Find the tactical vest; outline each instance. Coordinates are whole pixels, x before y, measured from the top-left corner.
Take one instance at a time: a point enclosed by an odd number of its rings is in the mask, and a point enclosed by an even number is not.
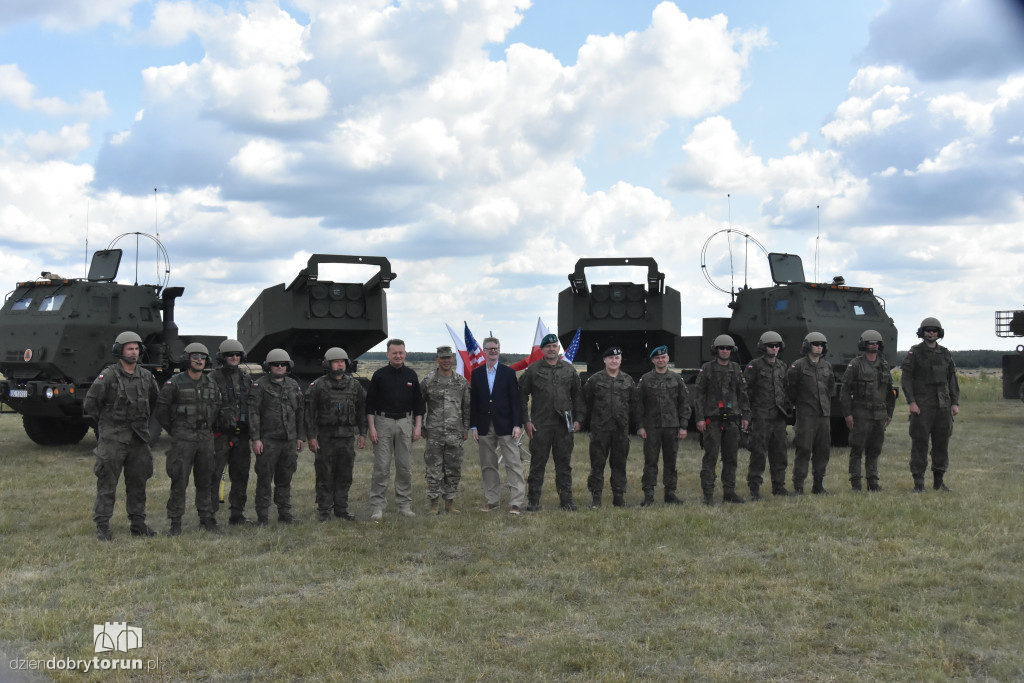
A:
[[[176,399],[172,413],[172,422],[174,431],[199,432],[211,431],[214,427],[219,408],[219,391],[214,381],[204,373],[197,382],[190,378],[186,371],[173,377],[170,381],[174,384],[176,391]]]

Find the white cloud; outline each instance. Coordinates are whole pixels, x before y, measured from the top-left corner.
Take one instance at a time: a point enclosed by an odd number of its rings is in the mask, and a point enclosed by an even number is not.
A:
[[[83,92],[79,103],[75,104],[69,103],[58,97],[36,98],[36,87],[16,64],[2,64],[0,68],[0,101],[7,101],[22,110],[38,112],[49,117],[75,116],[93,118],[107,115],[109,110],[102,92]]]
[[[10,26],[17,23],[38,21],[46,28],[69,33],[83,31],[108,22],[127,27],[131,20],[131,9],[141,0],[5,0],[3,11],[0,14],[0,26]]]

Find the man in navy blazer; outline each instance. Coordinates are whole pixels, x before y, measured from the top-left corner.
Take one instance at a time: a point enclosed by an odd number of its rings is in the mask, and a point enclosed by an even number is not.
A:
[[[482,345],[486,363],[471,372],[471,417],[470,422],[474,440],[478,443],[485,503],[480,511],[488,512],[499,507],[501,495],[501,479],[498,467],[500,451],[505,463],[506,483],[510,491],[510,514],[521,514],[526,489],[521,458],[516,440],[520,436],[522,421],[521,403],[516,373],[509,366],[499,363],[500,342],[495,337],[486,337]]]

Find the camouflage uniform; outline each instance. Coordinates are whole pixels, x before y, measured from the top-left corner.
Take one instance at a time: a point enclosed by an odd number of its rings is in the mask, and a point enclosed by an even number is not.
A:
[[[149,426],[150,410],[158,396],[158,388],[152,374],[140,365],[136,365],[132,374],[127,373],[119,362],[104,368],[87,393],[83,409],[85,415],[97,421],[99,438],[95,453],[94,473],[97,478],[97,491],[93,519],[98,526],[107,526],[114,509],[117,485],[123,469],[125,482],[126,510],[133,529],[146,529],[146,483],[153,473],[153,463],[149,443]]]
[[[704,363],[697,377],[694,390],[694,419],[707,425],[701,437],[704,451],[700,476],[702,491],[706,501],[714,494],[719,453],[722,461],[721,478],[724,497],[734,496],[741,421],[750,419],[750,409],[746,387],[740,366],[731,360],[726,366],[714,360]]]
[[[878,490],[878,459],[882,451],[886,428],[893,415],[895,404],[892,376],[887,361],[879,354],[875,361],[868,361],[862,354],[850,362],[843,376],[840,397],[843,417],[853,416],[854,425],[850,435],[849,471],[851,483],[856,490],[861,488],[861,458],[864,457],[864,470],[870,490]]]
[[[811,465],[815,489],[823,490],[823,484],[830,455],[831,440],[830,429],[831,398],[835,387],[835,379],[831,364],[822,358],[814,364],[805,356],[792,363],[787,375],[787,386],[790,398],[795,407],[796,418],[795,435],[795,453],[793,476],[793,483],[796,493],[802,493],[809,465]]]
[[[584,410],[580,376],[570,363],[561,358],[553,365],[542,359],[529,365],[519,380],[521,403],[524,422],[533,422],[534,432],[530,440],[531,461],[528,482],[528,505],[539,506],[543,487],[547,462],[550,456],[554,461],[556,487],[561,505],[574,504],[572,485],[572,454],[574,446],[573,422],[579,421]]]
[[[333,510],[336,517],[349,518],[348,505],[349,492],[352,482],[355,456],[354,436],[366,436],[368,428],[365,405],[366,393],[359,381],[346,374],[337,379],[329,374],[319,378],[310,385],[306,397],[305,409],[306,429],[308,439],[318,439],[318,449],[315,455],[316,493],[316,507],[322,519]]]
[[[750,362],[744,371],[744,375],[751,407],[751,419],[749,440],[750,458],[748,468],[747,483],[752,495],[757,495],[762,484],[766,461],[768,464],[773,493],[782,493],[785,489],[785,479],[788,462],[787,456],[786,425],[791,408],[786,389],[787,365],[779,358],[769,363],[763,356]]]
[[[678,479],[677,468],[678,439],[679,430],[687,428],[691,412],[687,388],[680,374],[669,371],[662,373],[652,370],[642,376],[637,389],[639,418],[638,429],[643,428],[648,433],[643,445],[645,461],[641,487],[645,493],[653,493],[657,483],[659,453],[663,459],[663,485],[666,499],[676,492]]]
[[[271,490],[273,484],[273,501],[277,507],[279,520],[287,522],[292,521],[290,489],[292,478],[297,468],[298,457],[297,441],[305,441],[304,401],[298,383],[290,377],[285,376],[281,381],[274,381],[268,374],[254,382],[249,398],[250,440],[263,442],[263,452],[256,456],[255,470],[257,475],[255,506],[259,523],[266,523],[271,499]]]
[[[588,488],[597,502],[604,489],[604,469],[607,461],[611,465],[610,483],[613,494],[620,499],[627,489],[626,466],[630,447],[629,436],[630,419],[637,420],[638,407],[635,381],[626,373],[620,371],[614,378],[604,370],[592,374],[582,389],[584,413],[590,424],[590,455],[591,469],[588,479]]]
[[[426,440],[424,455],[427,499],[434,500],[442,496],[446,500],[454,500],[460,483],[464,452],[464,442],[470,427],[470,384],[463,375],[453,371],[449,377],[445,377],[436,369],[426,375],[421,382],[421,392],[426,404],[426,413],[423,430]]]
[[[155,411],[158,422],[170,435],[172,442],[166,456],[166,470],[171,482],[170,493],[167,505],[167,514],[172,523],[183,516],[189,479],[193,474],[196,495],[195,503],[201,522],[206,526],[213,514],[210,490],[214,465],[214,427],[220,422],[222,413],[228,410],[218,386],[208,374],[204,373],[195,381],[186,372],[180,372],[167,381],[160,391]]]
[[[225,365],[211,372],[211,376],[223,394],[229,407],[214,437],[215,464],[211,479],[211,510],[215,515],[220,505],[220,484],[226,466],[231,484],[229,496],[230,512],[230,521],[236,523],[244,521],[244,511],[246,504],[249,475],[252,462],[249,441],[248,396],[251,392],[253,381],[249,370],[240,366],[235,368]]]
[[[932,349],[924,341],[910,348],[903,361],[901,387],[908,403],[917,403],[920,410],[920,415],[911,414],[909,430],[912,442],[911,448],[910,469],[916,485],[923,488],[923,482],[928,463],[928,447],[930,438],[932,453],[932,470],[939,484],[948,466],[948,446],[953,426],[952,407],[959,405],[960,391],[954,362],[948,349],[938,344]]]

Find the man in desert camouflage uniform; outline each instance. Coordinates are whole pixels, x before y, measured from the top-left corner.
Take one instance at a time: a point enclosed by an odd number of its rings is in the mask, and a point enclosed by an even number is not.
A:
[[[426,404],[424,429],[426,440],[424,455],[427,496],[432,514],[439,514],[442,497],[446,512],[455,514],[459,513],[454,501],[461,478],[464,453],[464,443],[468,438],[470,423],[470,385],[465,377],[454,371],[454,352],[451,346],[439,346],[436,353],[437,368],[426,375],[421,382],[421,393]]]

